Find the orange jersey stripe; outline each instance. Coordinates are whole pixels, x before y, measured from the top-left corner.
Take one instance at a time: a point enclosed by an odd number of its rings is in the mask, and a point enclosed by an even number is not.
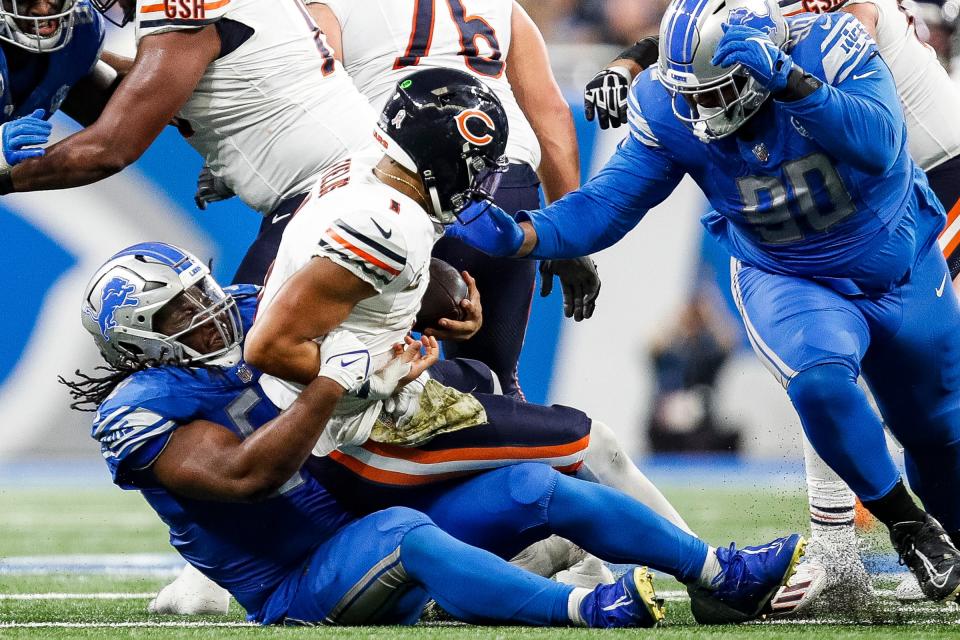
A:
[[[385,263],[373,256],[352,244],[343,238],[331,227],[326,231],[330,236],[346,248],[365,260],[366,260],[395,276],[401,274],[399,270]]]
[[[368,441],[361,447],[380,456],[425,464],[445,462],[508,459],[543,459],[560,457],[570,455],[586,449],[591,436],[587,435],[576,441],[568,444],[534,447],[514,446],[465,448],[430,451],[384,444]]]
[[[166,3],[158,3],[141,6],[140,13],[151,13],[166,10]],[[204,11],[214,10],[222,7],[228,4],[232,0],[218,0],[208,3],[203,4]]]
[[[429,484],[455,478],[483,473],[493,469],[481,470],[470,470],[424,475],[406,474],[401,472],[389,471],[369,466],[358,460],[335,450],[329,454],[330,458],[364,479],[382,484],[405,486],[415,486]],[[567,474],[575,472],[582,466],[583,462],[579,461],[571,464],[555,467],[558,472]]]
[[[948,258],[957,248],[960,243],[960,232],[951,238],[943,250],[944,256]],[[960,215],[960,201],[957,201],[947,214],[947,224],[944,230],[944,233],[950,226]]]

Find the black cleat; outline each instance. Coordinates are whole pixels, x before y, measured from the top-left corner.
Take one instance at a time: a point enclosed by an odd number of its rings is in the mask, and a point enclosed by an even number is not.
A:
[[[896,523],[890,529],[891,541],[900,558],[900,563],[906,565],[915,576],[924,595],[930,600],[939,601],[950,598],[955,599],[960,591],[960,554],[939,522],[930,515],[926,515],[923,521],[911,521]]]

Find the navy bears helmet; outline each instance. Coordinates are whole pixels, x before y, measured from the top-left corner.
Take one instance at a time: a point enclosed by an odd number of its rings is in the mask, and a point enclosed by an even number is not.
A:
[[[380,117],[376,137],[384,147],[386,155],[421,178],[432,206],[431,217],[441,224],[449,224],[455,221],[458,214],[472,202],[491,198],[508,163],[504,155],[509,132],[507,116],[499,100],[488,87],[468,73],[450,69],[428,69],[414,73],[398,83],[396,91],[386,105]]]

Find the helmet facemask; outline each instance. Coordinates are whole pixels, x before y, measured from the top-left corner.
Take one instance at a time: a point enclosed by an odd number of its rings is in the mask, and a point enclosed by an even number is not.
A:
[[[117,0],[90,0],[90,2],[97,11],[109,22],[121,28],[133,20],[135,15],[136,3],[132,0],[125,6]]]
[[[692,129],[699,138],[707,140],[717,140],[733,134],[757,112],[770,95],[741,65],[736,65],[724,76],[708,83],[698,83],[694,77],[684,78],[676,71],[666,72],[660,69],[660,80],[671,96],[673,113],[679,120]]]
[[[237,306],[233,298],[224,292],[211,276],[205,275],[200,281],[180,293],[157,312],[153,319],[154,329],[158,340],[164,344],[169,355],[163,362],[185,366],[208,364],[223,358],[227,361],[222,364],[234,364],[239,358],[239,348],[242,338],[242,324]],[[183,340],[196,332],[204,331],[209,324],[216,332],[213,347],[206,351],[189,346],[192,340]],[[190,318],[185,326],[167,335],[160,331],[158,325],[165,323],[174,309]]]
[[[472,155],[462,160],[466,173],[468,186],[463,190],[452,193],[443,203],[435,179],[431,171],[424,171],[421,175],[428,192],[433,210],[432,217],[442,225],[448,225],[458,221],[468,223],[478,216],[472,215],[468,221],[461,217],[461,213],[474,202],[491,202],[510,163],[505,156],[494,161],[484,155]]]
[[[52,13],[45,15],[31,15],[31,8],[38,0],[0,0],[0,40],[34,53],[49,53],[60,49],[67,45],[72,37],[75,19],[75,12],[78,7],[75,0],[60,0],[59,7]],[[57,4],[57,0],[50,0],[50,4]]]

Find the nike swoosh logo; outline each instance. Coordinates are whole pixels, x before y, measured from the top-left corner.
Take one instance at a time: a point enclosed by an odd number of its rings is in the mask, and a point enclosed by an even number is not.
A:
[[[346,360],[341,359],[340,363],[341,367],[347,367],[361,360],[362,358],[363,357],[358,357],[353,360],[349,361],[344,361]]]
[[[392,235],[392,230],[386,230],[378,224],[375,219],[371,218],[371,220],[380,232],[384,238],[389,239]]]
[[[930,575],[930,583],[936,588],[942,588],[946,585],[947,581],[952,573],[954,567],[950,567],[947,571],[941,572],[936,572],[933,565],[927,557],[918,551],[916,553],[927,570]]]
[[[940,285],[936,290],[936,295],[938,299],[943,295],[945,288],[947,278],[947,274],[944,274],[942,281]]]
[[[292,212],[287,214],[282,215],[276,214],[274,215],[272,220],[272,224],[276,224],[281,221],[291,216],[292,216]]]
[[[853,80],[857,80],[865,78],[875,74],[879,71],[873,70],[866,73],[858,75],[854,74],[852,77]]]
[[[619,598],[612,604],[601,608],[601,610],[606,611],[611,611],[632,604],[633,602],[632,598],[628,595],[624,595]]]

